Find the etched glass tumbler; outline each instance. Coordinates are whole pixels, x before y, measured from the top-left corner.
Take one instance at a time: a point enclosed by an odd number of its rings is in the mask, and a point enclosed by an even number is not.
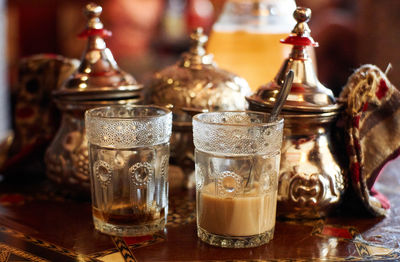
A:
[[[85,118],[85,125],[88,142],[90,176],[91,180],[92,208],[94,225],[97,230],[107,234],[121,236],[136,236],[152,234],[164,228],[168,211],[168,177],[169,143],[172,125],[172,113],[168,110],[161,107],[151,106],[110,106],[97,108],[86,111]]]
[[[216,112],[197,114],[193,119],[193,130],[195,149],[196,196],[197,230],[198,237],[206,243],[217,246],[232,248],[255,247],[269,242],[273,237],[275,225],[277,197],[277,184],[280,162],[280,151],[282,143],[283,119],[268,123],[268,114],[248,111],[246,112]]]

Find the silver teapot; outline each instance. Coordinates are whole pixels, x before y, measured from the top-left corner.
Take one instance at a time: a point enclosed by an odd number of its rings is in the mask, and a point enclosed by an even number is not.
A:
[[[274,80],[259,88],[255,94],[247,98],[250,110],[269,112],[274,104],[275,98],[284,82],[284,78],[290,69],[294,71],[294,79],[291,91],[283,108],[282,115],[285,119],[284,130],[284,139],[281,154],[281,163],[278,183],[278,207],[277,212],[280,217],[300,219],[311,219],[326,216],[337,207],[341,200],[346,187],[346,179],[340,153],[340,144],[335,139],[335,124],[341,110],[341,105],[337,103],[331,90],[323,86],[317,78],[312,61],[309,56],[307,48],[318,45],[310,35],[310,30],[307,23],[311,16],[311,9],[298,7],[294,13],[297,23],[290,36],[280,42],[293,45],[291,53],[282,66]]]
[[[85,135],[84,114],[86,110],[94,107],[121,104],[139,104],[143,102],[142,88],[133,77],[120,69],[114,59],[111,52],[106,46],[104,38],[111,33],[104,29],[99,17],[102,11],[102,7],[95,4],[87,4],[85,10],[85,14],[88,20],[87,27],[80,35],[88,38],[87,47],[83,54],[79,68],[68,78],[61,88],[53,92],[53,98],[62,113],[61,125],[58,130],[56,135],[48,148],[45,156],[46,172],[48,178],[60,184],[72,187],[74,191],[90,192],[90,187],[87,140]]]

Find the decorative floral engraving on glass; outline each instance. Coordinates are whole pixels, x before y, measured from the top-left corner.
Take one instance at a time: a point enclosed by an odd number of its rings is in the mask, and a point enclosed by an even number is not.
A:
[[[229,171],[223,171],[225,172],[218,174],[217,190],[218,188],[217,195],[219,196],[228,197],[232,197],[239,193],[242,186],[242,177],[233,172]]]
[[[149,163],[145,162],[143,163],[137,163],[132,166],[129,168],[129,172],[131,175],[131,181],[136,185],[140,187],[145,186],[151,181],[153,174],[153,170],[152,166]]]
[[[94,172],[96,177],[103,187],[104,187],[108,186],[111,182],[112,172],[112,168],[107,162],[99,160],[100,161],[96,161],[94,165]]]
[[[279,171],[280,151],[282,141],[283,119],[268,124],[268,114],[252,112],[212,112],[195,115],[193,119],[193,126],[195,150],[195,165],[197,201],[197,232],[200,239],[212,245],[224,247],[238,248],[259,246],[271,240],[274,232],[277,195],[277,176]]]
[[[165,224],[168,211],[168,173],[169,145],[172,123],[172,114],[169,110],[155,106],[112,106],[92,109],[87,111],[85,115],[89,154],[89,168],[91,173],[93,218],[95,228],[104,233],[121,236],[133,236],[148,235],[163,229]]]
[[[261,119],[257,113],[239,112],[212,112],[205,115],[201,114],[202,118],[201,121],[193,121],[193,131],[197,134],[194,138],[195,148],[201,148],[205,151],[232,154],[267,154],[280,150],[282,138],[282,133],[278,132],[283,128],[280,124],[265,124],[266,119]],[[269,146],[265,146],[267,140]]]
[[[149,117],[145,115],[155,113],[161,108],[155,109],[150,109],[142,107],[123,108],[121,107],[105,107],[110,111],[106,112],[102,112],[107,109],[97,109],[97,111],[93,111],[93,116],[86,118],[87,125],[92,127],[87,132],[87,136],[90,141],[95,144],[105,146],[117,148],[128,148],[138,146],[147,146],[165,143],[169,141],[172,125],[168,120],[172,120],[172,116],[168,114],[161,117]]]
[[[161,177],[165,179],[168,179],[168,175],[169,159],[169,154],[165,156],[164,157],[161,163]]]

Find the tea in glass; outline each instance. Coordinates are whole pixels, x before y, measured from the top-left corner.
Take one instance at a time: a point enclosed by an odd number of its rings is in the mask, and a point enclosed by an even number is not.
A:
[[[151,234],[163,229],[168,211],[168,176],[169,140],[171,133],[172,117],[169,111],[160,107],[150,106],[112,106],[89,110],[86,114],[86,127],[89,146],[89,158],[91,179],[92,204],[94,227],[104,233],[120,236],[137,236]]]
[[[268,121],[268,114],[252,112],[213,112],[196,115],[193,119],[193,125],[195,149],[195,158],[197,224],[197,231],[200,239],[212,245],[235,248],[254,247],[267,243],[273,238],[275,223],[277,196],[277,181],[280,163],[280,150],[282,141],[283,119],[270,123]]]

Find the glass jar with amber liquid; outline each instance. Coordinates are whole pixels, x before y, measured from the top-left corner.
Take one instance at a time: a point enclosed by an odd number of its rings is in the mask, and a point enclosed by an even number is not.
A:
[[[280,44],[280,40],[285,38],[289,34],[296,23],[292,15],[296,7],[295,0],[228,0],[224,6],[222,12],[217,21],[213,26],[207,48],[208,52],[214,54],[214,59],[218,66],[235,73],[244,78],[248,81],[251,88],[254,91],[260,86],[274,77],[278,71],[282,62],[290,53],[290,46]]]

